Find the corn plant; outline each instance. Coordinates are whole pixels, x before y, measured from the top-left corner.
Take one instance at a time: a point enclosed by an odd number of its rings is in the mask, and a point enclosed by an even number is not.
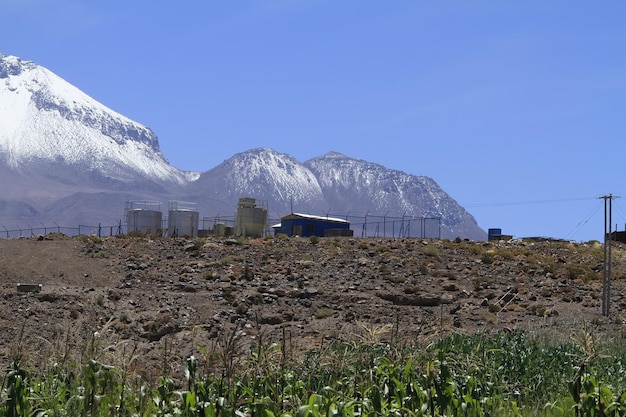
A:
[[[67,363],[38,368],[44,372],[26,371],[21,360],[15,359],[7,369],[0,393],[0,417],[33,416],[86,417],[109,416],[264,416],[268,417],[367,416],[457,416],[474,417],[497,416],[626,416],[625,370],[626,351],[619,343],[612,346],[609,354],[589,354],[602,351],[600,342],[543,345],[521,333],[497,333],[488,336],[480,334],[471,336],[453,335],[428,345],[395,347],[380,343],[336,343],[289,361],[280,346],[275,344],[255,346],[246,357],[239,356],[236,365],[232,358],[221,356],[226,365],[219,367],[202,365],[202,360],[213,361],[215,357],[201,348],[202,357],[188,356],[184,376],[164,375],[154,386],[131,373],[126,365],[132,361],[133,353],[128,360],[114,366],[105,364],[100,355],[80,364]]]
[[[29,388],[29,377],[28,372],[21,368],[20,363],[21,358],[15,358],[12,362],[6,377],[5,383],[3,387],[3,399],[5,402],[4,415],[10,417],[15,417],[24,415],[28,415],[30,409],[28,400]]]

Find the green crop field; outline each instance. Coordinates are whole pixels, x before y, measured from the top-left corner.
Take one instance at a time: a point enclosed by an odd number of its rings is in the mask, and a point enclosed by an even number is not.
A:
[[[626,416],[626,345],[620,336],[599,338],[584,328],[567,340],[558,342],[545,335],[527,334],[522,332],[447,336],[426,345],[393,346],[376,342],[374,338],[353,343],[334,343],[296,358],[287,357],[282,346],[275,344],[255,346],[243,353],[233,335],[210,347],[195,346],[196,354],[187,358],[184,375],[163,375],[153,381],[146,381],[133,371],[134,352],[126,345],[104,346],[94,340],[85,350],[84,359],[79,363],[32,364],[29,370],[17,349],[2,381],[0,416],[353,416]],[[116,353],[117,360],[108,362],[106,352]]]

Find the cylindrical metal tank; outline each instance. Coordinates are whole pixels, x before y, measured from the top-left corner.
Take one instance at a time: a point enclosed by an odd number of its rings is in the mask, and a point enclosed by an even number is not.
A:
[[[129,233],[135,232],[145,234],[160,234],[162,231],[162,212],[160,211],[138,208],[136,209],[131,209],[126,212],[127,229]]]
[[[262,237],[265,231],[267,223],[267,209],[257,206],[256,200],[252,198],[240,198],[239,200],[236,218],[236,235],[250,237]]]
[[[198,230],[199,214],[197,211],[181,210],[170,210],[168,213],[168,236],[173,237],[198,237]]]
[[[199,214],[195,209],[197,203],[181,201],[171,200],[169,202],[167,237],[197,237],[198,235]]]

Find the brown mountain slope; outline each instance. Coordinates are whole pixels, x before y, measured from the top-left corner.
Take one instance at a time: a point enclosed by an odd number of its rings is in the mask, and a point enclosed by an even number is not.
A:
[[[613,269],[611,313],[609,318],[601,317],[602,247],[558,242],[486,242],[336,238],[274,238],[250,240],[208,239],[155,239],[128,237],[103,238],[52,235],[21,239],[0,240],[0,359],[3,363],[20,354],[33,366],[43,366],[94,357],[114,366],[132,365],[132,369],[151,379],[168,372],[182,374],[185,358],[192,353],[201,358],[202,347],[209,353],[236,356],[248,352],[251,345],[278,343],[285,355],[294,356],[307,349],[317,349],[335,340],[400,343],[431,340],[451,332],[469,333],[502,330],[547,330],[559,338],[587,326],[598,332],[615,332],[626,319],[626,249],[618,243],[613,248]],[[17,283],[42,284],[41,293],[18,292]]]

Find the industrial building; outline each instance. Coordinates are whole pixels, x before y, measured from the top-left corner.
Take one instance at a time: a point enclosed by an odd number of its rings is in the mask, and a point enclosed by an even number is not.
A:
[[[611,233],[606,235],[608,240],[626,243],[626,225],[625,227],[625,231],[614,231]]]
[[[138,233],[148,235],[160,235],[168,237],[199,237],[199,213],[196,207],[196,203],[191,202],[171,200],[168,205],[168,218],[164,222],[160,202],[146,201],[131,201],[126,203],[125,216],[128,233]],[[251,198],[240,198],[235,218],[234,227],[216,219],[214,226],[214,233],[219,236],[261,237],[267,232],[267,220],[268,216],[267,203]],[[163,227],[166,222],[168,227]]]
[[[299,236],[303,237],[310,236],[326,237],[335,236],[353,236],[353,232],[350,228],[350,223],[346,220],[337,218],[317,216],[298,213],[292,213],[283,217],[282,216],[280,225],[274,225],[275,233],[281,233],[290,236]]]
[[[498,241],[502,240],[506,241],[514,239],[512,235],[510,235],[502,234],[502,230],[499,228],[491,228],[489,229],[488,230],[488,241]]]
[[[253,198],[240,198],[238,202],[238,206],[236,214],[235,227],[235,233],[237,236],[248,237],[262,237],[266,230],[268,213],[267,206]]]

